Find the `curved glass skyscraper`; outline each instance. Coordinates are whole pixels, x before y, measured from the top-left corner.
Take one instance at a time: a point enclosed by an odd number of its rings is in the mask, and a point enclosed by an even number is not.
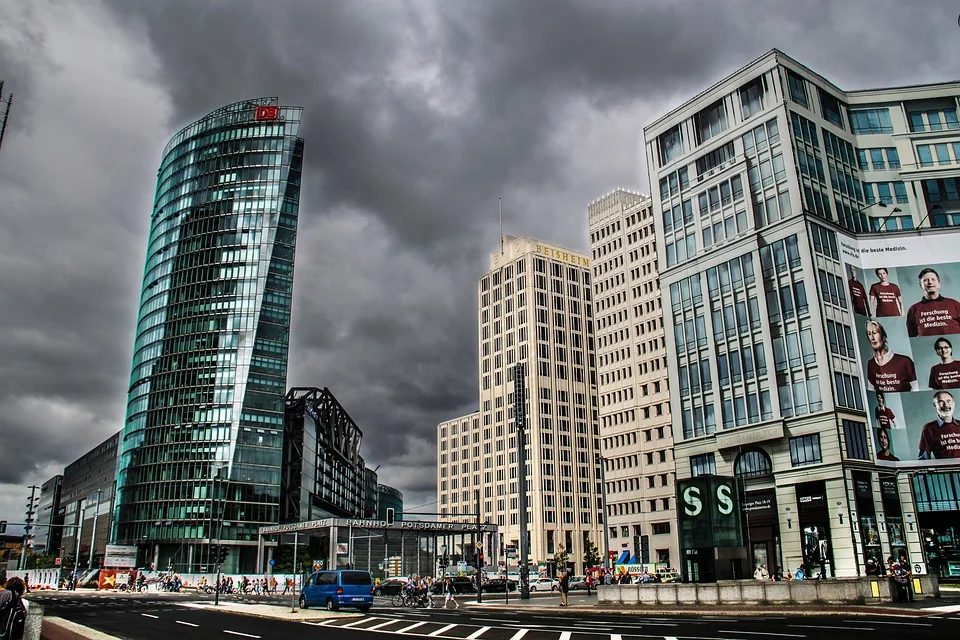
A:
[[[151,221],[117,480],[118,491],[113,538],[116,543],[140,545],[139,564],[192,572],[213,566],[214,549],[221,539],[230,549],[225,568],[240,571],[254,564],[258,526],[278,522],[283,412],[303,144],[298,132],[303,108],[279,106],[277,98],[260,98],[224,106],[178,132],[163,151]]]

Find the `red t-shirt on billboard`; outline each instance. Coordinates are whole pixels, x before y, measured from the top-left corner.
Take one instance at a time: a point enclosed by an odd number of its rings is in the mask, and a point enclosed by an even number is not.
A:
[[[881,366],[877,363],[875,358],[870,359],[867,368],[867,378],[876,391],[887,392],[907,392],[911,390],[911,383],[917,379],[914,363],[909,357],[898,354],[894,354],[886,364]]]
[[[854,313],[862,315],[869,316],[867,293],[863,284],[859,281],[851,279],[847,282],[852,302]]]
[[[910,306],[906,318],[908,337],[928,336],[960,333],[960,302],[941,296],[933,300],[924,299]]]
[[[929,452],[934,459],[960,458],[960,423],[955,419],[948,423],[940,424],[938,419],[924,425],[922,429],[919,445],[920,453]]]
[[[900,461],[900,459],[892,454],[888,452],[884,453],[885,452],[879,452],[876,456],[878,460],[889,461]]]
[[[933,389],[956,389],[960,388],[960,361],[954,361],[947,364],[938,364],[931,367],[929,378],[929,386]]]
[[[895,419],[895,415],[891,409],[888,406],[881,410],[879,406],[875,410],[875,417],[877,422],[877,426],[884,429],[888,429],[892,428],[892,424]]]
[[[877,298],[877,307],[874,313],[876,317],[900,316],[900,310],[897,301],[901,294],[899,287],[895,284],[890,283],[884,284],[877,282],[872,285],[870,289],[870,296]]]

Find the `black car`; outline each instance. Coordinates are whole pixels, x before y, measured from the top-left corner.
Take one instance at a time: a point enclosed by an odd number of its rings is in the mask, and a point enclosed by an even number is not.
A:
[[[391,596],[399,594],[407,582],[404,580],[389,579],[382,582],[379,586],[375,587],[374,595],[379,596]]]
[[[465,576],[456,576],[450,578],[453,584],[455,594],[476,593],[476,588],[473,579]],[[436,595],[445,593],[445,581],[438,580],[434,582],[431,588],[432,593]]]
[[[483,583],[483,591],[491,593],[505,593],[508,588],[511,593],[517,591],[517,584],[515,581],[502,578],[494,578]]]

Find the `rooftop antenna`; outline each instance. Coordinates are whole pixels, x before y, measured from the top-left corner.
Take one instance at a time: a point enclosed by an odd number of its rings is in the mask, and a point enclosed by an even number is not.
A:
[[[502,213],[502,197],[498,197],[499,213],[499,219],[500,245],[501,257],[504,253],[504,240],[503,236]]]

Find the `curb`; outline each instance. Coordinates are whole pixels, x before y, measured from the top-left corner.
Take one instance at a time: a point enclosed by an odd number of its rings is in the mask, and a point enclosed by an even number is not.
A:
[[[120,639],[88,627],[57,617],[44,617],[40,635],[41,640],[120,640]]]

